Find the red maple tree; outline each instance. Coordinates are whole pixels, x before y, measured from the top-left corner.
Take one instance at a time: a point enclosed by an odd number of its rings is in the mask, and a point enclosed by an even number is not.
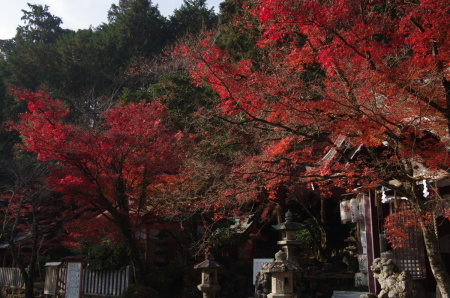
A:
[[[238,61],[213,43],[213,38],[207,38],[197,46],[181,46],[179,52],[193,62],[190,72],[196,83],[210,85],[222,99],[219,105],[223,116],[233,117],[234,123],[256,126],[267,131],[268,136],[258,153],[244,160],[235,172],[252,181],[263,180],[265,191],[274,196],[281,185],[290,183],[295,179],[299,183],[313,183],[326,192],[330,185],[343,187],[349,190],[359,187],[369,189],[382,185],[409,199],[423,234],[430,264],[441,293],[450,294],[450,279],[440,255],[438,241],[433,225],[423,219],[438,206],[447,208],[448,204],[433,204],[442,198],[437,192],[426,197],[418,185],[418,180],[430,181],[446,177],[450,163],[448,156],[450,121],[450,30],[448,24],[449,2],[444,0],[411,1],[292,1],[262,0],[255,5],[245,5],[260,20],[261,38],[257,44],[267,52],[267,59],[257,64],[250,60]]]
[[[180,165],[181,151],[178,145],[182,135],[168,130],[165,126],[162,119],[165,113],[163,105],[157,101],[149,103],[141,102],[113,108],[103,114],[101,126],[97,127],[92,123],[84,126],[72,124],[65,120],[70,113],[61,101],[52,99],[48,93],[43,91],[35,92],[20,91],[15,93],[17,99],[27,101],[28,111],[20,115],[21,120],[11,126],[24,137],[23,148],[38,154],[38,159],[50,161],[54,164],[48,179],[55,190],[64,194],[66,202],[71,201],[75,206],[92,208],[109,220],[111,224],[117,226],[121,237],[127,243],[132,262],[138,275],[143,268],[135,237],[135,231],[145,222],[156,218],[166,212],[164,202],[164,191],[170,181],[174,181]]]

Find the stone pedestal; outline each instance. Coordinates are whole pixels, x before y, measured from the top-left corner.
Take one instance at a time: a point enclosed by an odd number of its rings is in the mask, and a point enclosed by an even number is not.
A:
[[[222,288],[221,287],[220,285],[211,285],[201,284],[196,287],[203,293],[203,298],[216,298],[217,296],[218,291]]]
[[[293,273],[292,271],[288,271],[286,272],[274,272],[273,271],[271,280],[272,284],[272,290],[273,292],[268,295],[268,298],[277,298],[286,297],[290,298],[297,297],[296,295],[293,295]]]

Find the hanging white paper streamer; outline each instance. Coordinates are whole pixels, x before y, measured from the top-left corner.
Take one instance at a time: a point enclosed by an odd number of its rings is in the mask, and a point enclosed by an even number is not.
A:
[[[386,196],[385,189],[386,188],[382,187],[382,195],[381,202],[383,203],[387,203],[388,201],[387,197]]]
[[[423,183],[423,194],[426,199],[428,197],[430,193],[429,193],[426,180],[424,178]]]

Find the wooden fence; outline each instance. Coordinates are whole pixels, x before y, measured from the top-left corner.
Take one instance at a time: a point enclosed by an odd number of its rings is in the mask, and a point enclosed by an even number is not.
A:
[[[130,283],[131,275],[130,270],[130,266],[127,266],[125,270],[115,271],[91,271],[85,268],[83,271],[82,294],[90,296],[120,296],[128,287]]]
[[[19,289],[25,288],[25,284],[22,276],[18,268],[14,268],[0,267],[0,287],[2,287],[21,288]]]
[[[105,297],[121,296],[131,283],[131,267],[127,266],[125,270],[92,271],[88,269],[83,269],[82,278],[82,295],[88,296]],[[44,292],[46,295],[64,297],[67,269],[61,266],[52,270],[48,268],[46,274],[45,287]],[[0,287],[25,289],[25,284],[18,268],[10,268],[0,267]]]

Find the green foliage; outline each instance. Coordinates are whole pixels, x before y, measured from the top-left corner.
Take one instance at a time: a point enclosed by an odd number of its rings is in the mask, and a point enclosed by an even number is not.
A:
[[[65,257],[73,255],[73,252],[72,252],[68,249],[64,247],[53,247],[45,252],[45,254],[40,255],[39,254],[37,262],[38,266],[39,273],[40,271],[40,276],[45,276],[46,267],[46,263],[53,262],[58,262],[62,260]]]
[[[217,25],[218,20],[218,16],[214,12],[213,8],[208,9],[206,5],[207,0],[183,0],[183,3],[180,8],[175,10],[170,18],[170,25],[172,34],[176,37],[183,37],[187,33],[196,34],[203,30],[209,30]]]
[[[143,100],[147,102],[151,100],[151,95],[148,90],[142,89],[134,91],[130,89],[125,87],[122,91],[120,98],[121,101],[127,104],[132,103],[130,102],[137,103]]]
[[[6,40],[0,40],[0,61],[5,61],[6,57],[13,51],[16,45],[16,42],[12,39],[8,39]]]
[[[119,297],[122,298],[146,298],[150,297],[155,298],[164,298],[165,296],[160,295],[157,291],[150,287],[142,285],[132,285]]]
[[[6,61],[2,59],[0,59],[0,122],[3,122],[9,119],[7,110],[8,110],[11,103],[6,87],[6,82],[5,82],[7,78],[10,74],[8,73]]]
[[[36,5],[28,4],[31,10],[29,11],[23,10],[24,15],[22,18],[26,25],[18,27],[14,42],[4,42],[2,46],[4,55],[6,56],[7,67],[10,73],[6,81],[16,87],[22,87],[30,90],[47,89],[54,88],[62,78],[59,60],[59,54],[55,46],[58,39],[65,35],[73,33],[69,30],[65,30],[60,27],[63,20],[49,13],[48,6]]]
[[[301,253],[301,258],[309,259],[310,258],[316,258],[321,253],[319,244],[320,242],[320,237],[321,231],[317,224],[316,220],[309,218],[304,221],[305,225],[306,223],[306,228],[297,231],[297,238],[300,242],[299,250]]]
[[[61,28],[62,21],[59,17],[52,15],[49,11],[49,6],[35,5],[27,3],[31,11],[22,10],[23,14],[22,19],[26,25],[17,27],[16,40],[19,42],[37,43],[50,44],[55,42],[60,36],[68,31]]]
[[[75,34],[65,36],[58,40],[57,46],[56,50],[60,59],[58,64],[58,68],[61,74],[61,79],[57,85],[52,86],[54,91],[58,90],[59,92],[67,97],[86,97],[86,93],[93,91],[97,95],[108,93],[115,88],[114,74],[118,66],[111,65],[108,57],[109,53],[101,33],[90,29],[85,30],[80,30]]]
[[[254,292],[254,288],[252,285],[252,265],[251,261],[240,261],[238,262],[234,262],[230,264],[223,264],[224,268],[219,269],[218,276],[219,274],[219,282],[222,287],[219,294],[223,297],[250,297]]]
[[[110,241],[105,241],[101,242],[85,242],[81,244],[80,248],[76,250],[76,254],[87,255],[87,261],[91,270],[119,270],[123,268],[128,265],[129,256],[128,254],[126,245],[122,243],[114,243]]]
[[[306,280],[301,280],[297,282],[296,286],[296,290],[297,298],[306,298],[311,297],[311,293],[309,293],[308,284],[307,285],[308,281]]]
[[[248,235],[244,233],[237,233],[230,229],[217,229],[213,238],[210,243],[214,246],[210,250],[213,255],[221,255],[233,250],[245,244],[248,239]]]
[[[11,75],[7,80],[13,86],[25,88],[29,90],[48,89],[58,86],[61,76],[59,61],[59,55],[54,45],[48,45],[40,43],[19,43],[15,48],[13,52],[8,56],[7,61],[9,69],[12,70]]]
[[[260,32],[258,28],[258,20],[247,11],[253,5],[255,5],[253,1],[248,1],[246,4],[246,8],[242,9],[242,2],[239,0],[226,0],[220,4],[221,13],[219,19],[220,34],[217,39],[216,44],[221,47],[227,50],[231,55],[239,60],[248,59],[255,59],[255,62],[261,60],[261,50],[256,46],[256,42],[260,39]]]
[[[183,286],[184,284],[182,296],[184,298],[195,298],[199,297],[199,293],[200,293],[197,287],[197,285],[201,283],[201,273],[199,270],[193,269],[193,266],[188,266],[190,267],[183,268],[184,277],[183,278]]]
[[[101,27],[101,33],[105,35],[104,40],[106,46],[113,50],[108,57],[113,62],[117,62],[122,65],[133,57],[149,57],[160,52],[167,43],[168,39],[167,29],[168,31],[167,21],[160,13],[157,7],[152,5],[152,2],[147,0],[141,0],[123,1],[119,1],[119,6],[113,5],[109,13],[110,24]]]
[[[146,285],[153,289],[163,297],[180,297],[181,293],[183,290],[183,277],[184,273],[182,267],[174,264],[171,264],[166,266],[160,267],[150,267],[145,277]]]
[[[164,74],[160,76],[157,83],[150,86],[151,93],[154,98],[164,98],[164,101],[168,108],[169,115],[169,119],[175,129],[183,131],[185,133],[190,133],[194,132],[197,126],[198,122],[193,114],[200,109],[204,109],[211,105],[215,96],[213,92],[209,87],[197,86],[193,84],[190,78],[187,74],[177,72],[173,72],[168,74]],[[201,128],[205,129],[204,124]]]
[[[161,53],[162,49],[170,43],[175,41],[175,36],[181,36],[188,32],[198,32],[200,27],[210,29],[218,20],[212,9],[207,9],[204,0],[186,1],[174,14],[170,22],[161,15],[157,7],[147,0],[121,0],[117,5],[113,4],[109,12],[109,23],[93,29],[80,30],[76,32],[60,28],[62,19],[51,14],[48,6],[30,5],[30,11],[23,11],[25,25],[18,27],[16,39],[1,41],[0,48],[8,74],[2,80],[13,86],[35,91],[42,89],[51,90],[53,94],[70,101],[79,101],[83,98],[104,96],[108,97],[124,87],[128,87],[135,93],[133,82],[125,82],[124,73],[134,61],[144,58],[150,60]]]

